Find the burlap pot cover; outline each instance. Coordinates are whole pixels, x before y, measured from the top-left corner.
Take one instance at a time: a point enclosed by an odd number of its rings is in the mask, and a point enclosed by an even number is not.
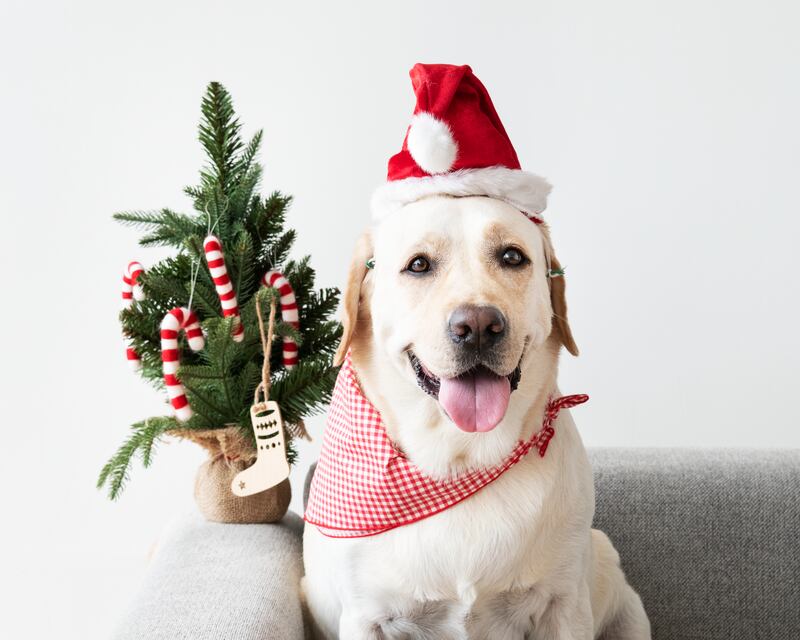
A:
[[[288,478],[271,489],[246,497],[238,497],[231,492],[231,483],[236,474],[248,467],[252,464],[240,460],[228,461],[221,456],[205,461],[198,470],[195,485],[195,498],[200,511],[208,520],[216,522],[245,524],[250,523],[269,523],[279,521],[286,514],[291,498],[291,486]]]
[[[175,430],[172,435],[193,441],[202,446],[209,452],[210,457],[198,470],[195,485],[195,499],[202,514],[209,520],[214,522],[243,524],[254,523],[269,523],[279,521],[287,512],[291,498],[291,487],[288,478],[269,490],[246,497],[237,497],[231,490],[232,479],[241,471],[251,466],[255,460],[256,452],[253,446],[236,426],[221,429],[205,430]]]

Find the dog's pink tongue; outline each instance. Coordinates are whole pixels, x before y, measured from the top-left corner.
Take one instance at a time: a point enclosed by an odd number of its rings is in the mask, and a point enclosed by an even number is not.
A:
[[[485,369],[479,369],[478,372],[464,375],[457,378],[441,378],[438,398],[447,413],[460,429],[469,432],[488,432],[495,428],[502,419],[507,409],[511,390],[508,378],[498,376]]]

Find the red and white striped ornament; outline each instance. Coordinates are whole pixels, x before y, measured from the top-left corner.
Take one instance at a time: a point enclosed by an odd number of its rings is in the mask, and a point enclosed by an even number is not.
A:
[[[241,319],[235,291],[228,275],[220,240],[215,235],[208,235],[203,242],[205,255],[215,288],[220,300],[224,317],[235,317],[232,335],[234,341],[241,342],[244,337],[244,329]]]
[[[281,273],[275,270],[270,270],[262,277],[262,282],[265,286],[278,289],[280,296],[281,320],[299,330],[300,326],[298,308],[294,292],[290,283]],[[283,364],[286,369],[293,369],[298,363],[298,346],[295,340],[288,336],[283,338]]]
[[[194,351],[199,351],[204,347],[205,341],[199,321],[194,312],[185,307],[176,307],[166,314],[161,324],[161,347],[164,381],[176,418],[182,422],[189,420],[193,414],[185,394],[185,389],[176,376],[179,365],[180,352],[178,346],[178,337],[181,330],[185,332],[190,348]]]
[[[138,281],[140,276],[144,273],[144,267],[137,261],[131,261],[123,272],[123,279],[122,296],[123,302],[126,308],[130,308],[134,300],[141,301],[145,299],[145,296],[141,286]],[[126,357],[130,367],[134,371],[138,371],[141,367],[141,361],[137,353],[133,347],[130,339],[126,338]]]
[[[125,302],[126,306],[130,306],[133,299],[140,301],[144,300],[145,298],[142,288],[138,281],[139,277],[144,273],[144,268],[138,261],[131,261],[123,273],[123,280],[122,297]]]
[[[138,354],[133,347],[131,339],[126,339],[128,346],[126,346],[126,358],[129,365],[132,371],[136,372],[141,369],[141,360]]]

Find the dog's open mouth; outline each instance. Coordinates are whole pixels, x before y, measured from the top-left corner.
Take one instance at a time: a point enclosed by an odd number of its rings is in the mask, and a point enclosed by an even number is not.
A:
[[[408,351],[409,359],[421,389],[438,400],[440,404],[454,423],[461,429],[468,432],[485,432],[493,430],[504,416],[508,407],[511,392],[517,388],[521,377],[521,369],[519,364],[508,376],[499,376],[483,365],[478,365],[454,378],[440,378],[432,374],[413,353]]]

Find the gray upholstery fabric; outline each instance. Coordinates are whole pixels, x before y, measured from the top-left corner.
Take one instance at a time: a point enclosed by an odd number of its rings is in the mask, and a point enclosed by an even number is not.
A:
[[[229,525],[206,522],[198,513],[179,519],[159,545],[144,584],[112,637],[117,640],[303,640],[303,624],[298,594],[302,567],[301,546],[302,520],[291,511],[280,523],[260,525]]]
[[[619,550],[627,576],[642,597],[656,640],[800,640],[800,451],[633,449],[590,449],[597,490],[596,526],[606,532]],[[181,524],[162,545],[141,594],[115,636],[119,640],[138,639],[302,639],[298,584],[302,569],[300,542],[301,520],[291,513],[282,525],[220,525],[205,523],[197,516]]]
[[[605,530],[619,551],[627,576],[641,596],[653,628],[653,637],[660,640],[720,640],[724,639],[785,640],[800,638],[800,451],[633,449],[597,449],[590,451],[597,492],[595,527]]]

